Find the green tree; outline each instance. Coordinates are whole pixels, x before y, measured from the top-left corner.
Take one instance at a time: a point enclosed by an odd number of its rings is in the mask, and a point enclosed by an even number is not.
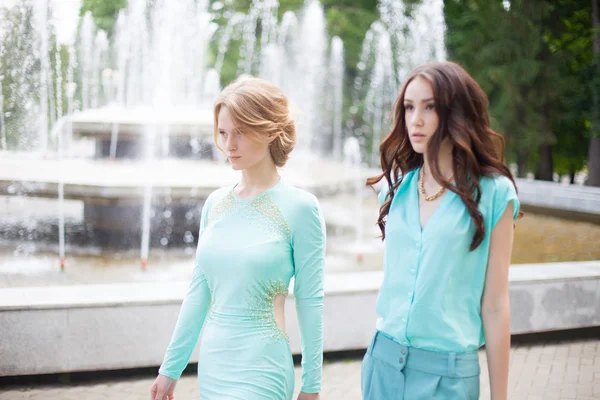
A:
[[[344,46],[347,76],[347,82],[351,82],[357,73],[357,65],[359,61],[362,49],[362,46],[365,35],[371,24],[377,20],[379,16],[377,9],[377,0],[372,0],[354,1],[348,0],[342,1],[326,0],[322,2],[325,10],[328,32],[331,36],[338,36],[344,41]]]
[[[591,86],[592,46],[591,3],[587,0],[559,0],[553,3],[552,15],[549,19],[548,29],[545,34],[548,45],[554,55],[559,61],[559,70],[562,86],[561,95],[557,101],[558,110],[553,121],[553,129],[556,141],[553,152],[555,161],[554,170],[561,175],[568,174],[573,182],[575,173],[583,169],[587,160],[588,140],[591,133],[591,113],[592,95]]]
[[[505,134],[508,160],[518,162],[520,177],[528,170],[534,170],[538,179],[551,180],[554,171],[574,175],[584,164],[591,101],[588,88],[590,52],[589,15],[587,0],[560,0],[554,1],[512,0],[506,10],[500,1],[492,2],[481,0],[446,0],[446,13],[448,28],[448,44],[451,58],[463,64],[480,83],[490,98],[490,108],[494,127]]]
[[[593,94],[592,125],[591,135],[589,144],[588,163],[588,184],[594,186],[600,186],[600,0],[592,0],[593,42],[593,59],[591,71],[591,81]]]
[[[530,168],[540,143],[539,129],[541,118],[535,103],[534,82],[539,78],[542,65],[539,56],[542,47],[539,29],[531,21],[531,5],[524,1],[512,1],[509,10],[505,9],[500,1],[474,0],[446,0],[445,5],[446,22],[448,27],[447,42],[449,58],[458,62],[477,80],[490,98],[490,110],[493,127],[505,136],[507,148],[507,159],[518,163],[521,177]]]
[[[365,35],[371,24],[378,19],[377,0],[323,0],[322,2],[326,19],[327,31],[330,37],[338,36],[344,41],[344,51],[346,63],[346,83],[350,86],[357,72],[356,66],[359,60]],[[227,53],[221,76],[224,83],[228,83],[234,79],[237,72],[237,60],[239,52],[240,40],[234,39]],[[234,0],[228,6],[217,18],[217,22],[222,26],[227,22],[223,16],[223,12],[238,12],[247,13],[252,3],[252,0]],[[298,16],[305,4],[305,0],[279,0],[278,17],[280,22],[285,11],[294,11]],[[257,33],[260,33],[260,21],[257,28]],[[214,53],[218,49],[213,48]]]
[[[107,32],[107,34],[110,38],[114,30],[114,27],[118,13],[121,9],[127,7],[128,0],[83,0],[80,11],[80,15],[83,16],[88,10],[92,13],[96,26],[101,29]]]

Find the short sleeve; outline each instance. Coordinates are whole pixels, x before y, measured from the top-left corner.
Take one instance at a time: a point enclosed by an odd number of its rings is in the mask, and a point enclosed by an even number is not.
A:
[[[378,195],[378,200],[380,205],[383,205],[387,199],[387,197],[389,193],[389,189],[388,182],[386,178],[383,178],[384,185],[383,186]],[[402,180],[402,175],[400,175],[397,180],[394,181],[394,185],[398,183],[398,181]]]
[[[520,207],[520,203],[518,199],[516,189],[512,181],[505,176],[499,176],[494,179],[495,187],[492,215],[492,229],[493,229],[504,213],[509,203],[513,202],[513,218],[515,221],[519,214]]]
[[[381,190],[378,195],[379,204],[382,205],[383,205],[386,200],[387,194],[388,196],[389,188],[386,186],[384,186]]]

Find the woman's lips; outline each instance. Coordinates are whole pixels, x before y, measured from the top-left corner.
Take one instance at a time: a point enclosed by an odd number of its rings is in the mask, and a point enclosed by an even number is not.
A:
[[[411,134],[411,138],[418,140],[426,138],[427,137],[423,134],[419,133],[413,133],[415,134]]]

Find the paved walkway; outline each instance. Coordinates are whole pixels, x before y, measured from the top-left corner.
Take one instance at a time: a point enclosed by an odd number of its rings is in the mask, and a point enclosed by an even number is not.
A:
[[[509,399],[521,400],[574,399],[587,400],[600,399],[600,338],[593,339],[553,340],[538,341],[534,343],[517,343],[511,348],[510,391]],[[148,390],[155,377],[149,376],[104,380],[66,385],[46,385],[8,386],[0,388],[0,400],[42,399],[47,400],[103,400],[107,399],[130,400],[145,400],[149,399]],[[355,359],[326,361],[324,368],[322,400],[360,400],[360,359]],[[180,380],[176,392],[177,400],[197,399],[197,392],[195,375],[186,375]],[[489,399],[489,385],[484,352],[480,352],[482,369],[481,387],[482,399]],[[297,387],[299,387],[300,368],[296,367]]]

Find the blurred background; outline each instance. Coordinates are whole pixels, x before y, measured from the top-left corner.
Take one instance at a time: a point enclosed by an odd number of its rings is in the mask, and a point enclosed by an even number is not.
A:
[[[56,283],[159,279],[189,275],[188,263],[194,249],[202,202],[212,190],[237,180],[212,144],[212,103],[219,90],[240,75],[249,74],[269,79],[283,88],[293,102],[292,111],[298,123],[300,142],[289,166],[281,172],[294,183],[315,193],[323,203],[330,233],[329,271],[381,269],[381,248],[374,222],[378,211],[373,192],[361,186],[366,177],[375,175],[379,166],[378,145],[390,128],[391,110],[405,76],[413,67],[429,61],[449,59],[461,63],[478,81],[489,96],[492,125],[506,139],[506,159],[516,177],[574,185],[600,186],[600,151],[598,133],[598,38],[594,36],[592,1],[480,1],[436,0],[408,1],[258,0],[253,1],[159,0],[2,0],[0,7],[0,215],[0,285],[45,284],[47,279]],[[600,259],[600,228],[588,214],[540,212],[536,208],[518,226],[513,263],[591,260]],[[55,274],[69,257],[78,267],[67,274]],[[150,275],[130,266],[141,263],[143,271],[151,258],[155,265]]]
[[[324,393],[333,398],[359,398],[360,356],[373,332],[374,304],[381,278],[383,246],[378,236],[376,190],[365,187],[365,179],[379,173],[379,144],[390,129],[392,106],[410,69],[433,60],[451,60],[462,64],[489,96],[492,127],[506,138],[506,161],[515,176],[525,217],[517,223],[511,270],[512,333],[520,336],[558,330],[560,335],[513,348],[510,398],[547,398],[545,390],[564,398],[600,396],[598,382],[600,303],[600,30],[600,1],[591,0],[0,0],[0,337],[0,385],[21,374],[28,385],[43,375],[79,371],[118,371],[159,365],[191,273],[203,200],[216,188],[235,183],[239,178],[214,147],[212,105],[220,89],[241,75],[255,75],[279,85],[291,99],[291,111],[298,124],[299,144],[281,173],[291,183],[317,195],[327,222],[326,292],[335,296],[326,298],[326,352],[353,351],[350,362],[325,365]],[[100,387],[106,398],[123,397],[122,388],[133,388],[124,398],[145,398],[149,377],[133,382]],[[93,388],[77,394],[43,388],[31,393],[46,398],[102,398]],[[26,398],[26,389],[20,388],[0,398]],[[194,397],[195,381],[187,376],[186,393]],[[290,334],[292,349],[296,355],[298,337]]]

